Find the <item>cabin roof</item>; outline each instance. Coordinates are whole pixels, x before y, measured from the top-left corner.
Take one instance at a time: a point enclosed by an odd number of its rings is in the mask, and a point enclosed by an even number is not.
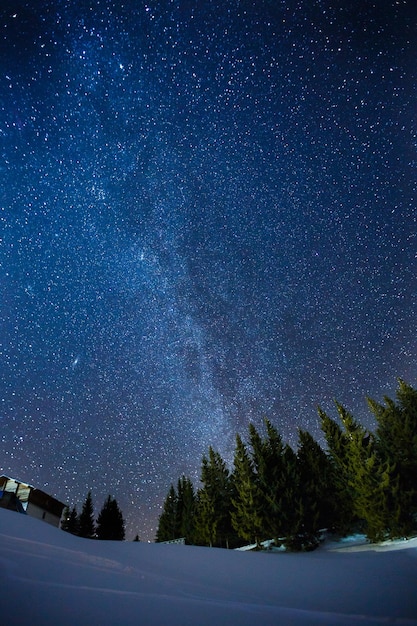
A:
[[[7,490],[7,483],[16,483],[19,487],[20,492],[17,496],[22,502],[30,502],[33,504],[50,511],[56,515],[60,516],[63,509],[66,505],[58,499],[42,490],[35,487],[25,482],[5,475],[0,475],[0,490]]]

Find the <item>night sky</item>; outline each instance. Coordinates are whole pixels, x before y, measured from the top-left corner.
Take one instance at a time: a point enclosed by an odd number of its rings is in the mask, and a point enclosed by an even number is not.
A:
[[[90,488],[97,514],[109,492],[116,497],[127,521],[127,538],[154,539],[160,508],[171,484],[184,472],[197,484],[202,456],[211,444],[231,464],[236,432],[246,436],[249,421],[260,427],[267,416],[290,444],[296,445],[298,426],[321,438],[316,408],[319,404],[334,416],[333,399],[338,398],[364,425],[372,425],[364,397],[394,396],[397,376],[415,385],[417,377],[417,212],[415,198],[417,129],[416,118],[416,21],[413,1],[165,0],[0,1],[0,471],[41,488],[79,508]]]

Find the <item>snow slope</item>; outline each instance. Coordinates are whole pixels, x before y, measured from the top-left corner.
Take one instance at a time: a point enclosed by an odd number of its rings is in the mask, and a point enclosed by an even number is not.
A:
[[[0,622],[11,626],[29,624],[36,626],[55,624],[59,626],[128,626],[133,625],[206,626],[321,625],[382,624],[417,625],[417,548],[415,542],[400,550],[362,550],[353,552],[320,550],[307,554],[281,554],[251,553],[174,545],[90,541],[74,537],[35,519],[0,509]]]

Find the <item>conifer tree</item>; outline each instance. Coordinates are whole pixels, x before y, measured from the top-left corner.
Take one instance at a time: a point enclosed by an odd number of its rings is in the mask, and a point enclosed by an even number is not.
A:
[[[114,499],[109,494],[105,501],[97,519],[97,528],[96,530],[97,538],[101,540],[107,540],[122,541],[125,537],[125,526],[123,516],[115,498]]]
[[[258,533],[263,538],[269,536],[269,528],[272,528],[271,532],[274,537],[278,536],[274,531],[276,496],[276,487],[273,475],[277,466],[276,459],[272,460],[271,450],[267,450],[267,442],[263,440],[253,423],[249,423],[249,435],[250,455],[252,470],[253,489],[256,489],[258,505],[259,525]]]
[[[390,504],[391,510],[397,514],[391,521],[389,533],[392,537],[410,535],[417,528],[417,390],[400,379],[396,395],[396,402],[387,397],[384,398],[385,404],[381,404],[369,399],[368,403],[377,421],[376,438],[376,451],[381,462],[386,464],[391,470],[392,475],[390,493],[391,500]]]
[[[297,535],[301,517],[299,497],[299,478],[296,454],[288,444],[283,444],[282,437],[269,420],[265,420],[266,435],[263,439],[252,423],[249,427],[249,439],[252,449],[252,460],[255,473],[255,482],[259,492],[262,535],[269,538],[274,538],[277,545],[285,539],[289,543],[289,538]]]
[[[365,522],[365,531],[370,541],[377,541],[386,537],[392,514],[390,510],[390,499],[389,495],[392,479],[392,469],[387,463],[383,463],[378,459],[375,448],[373,435],[356,422],[353,418],[342,406],[337,404],[339,415],[345,428],[348,444],[349,484],[353,491],[353,503],[356,516]]]
[[[300,478],[296,452],[287,444],[284,446],[283,459],[283,477],[280,486],[280,491],[281,495],[280,499],[281,517],[281,527],[287,548],[294,549],[300,549],[301,546],[299,541],[300,529],[303,518],[302,502],[300,496]]]
[[[77,511],[75,506],[71,509],[67,505],[63,512],[61,524],[61,529],[72,534],[77,535],[79,534],[79,524]]]
[[[387,537],[388,530],[393,523],[397,515],[397,511],[392,509],[391,493],[395,480],[392,466],[378,458],[374,441],[374,436],[354,421],[350,415],[339,406],[339,413],[347,434],[349,444],[350,482],[354,495],[354,509],[358,518],[365,520],[365,531],[370,541],[378,541]]]
[[[273,537],[277,543],[290,532],[292,524],[291,515],[293,508],[292,496],[296,485],[295,476],[289,477],[291,453],[287,446],[283,444],[281,436],[269,420],[265,420],[266,432],[266,437],[262,438],[252,423],[249,427],[249,439],[252,449],[252,457],[255,474],[255,479],[260,495],[260,513],[262,520],[262,534],[266,537]]]
[[[60,526],[61,529],[67,532],[67,530],[70,514],[70,509],[68,505],[66,505],[62,513],[62,516]]]
[[[178,480],[177,491],[176,526],[176,532],[177,538],[184,538],[186,543],[192,543],[194,534],[195,502],[195,497],[194,488],[191,480],[184,475]]]
[[[340,487],[338,505],[343,506],[340,496],[343,492],[348,495],[351,512],[351,520],[361,521],[363,529],[371,541],[378,541],[390,534],[389,528],[397,524],[398,512],[393,504],[392,493],[396,483],[393,471],[395,467],[378,457],[373,435],[363,428],[342,405],[336,403],[339,416],[344,428],[340,440],[344,444],[340,446],[337,464],[339,475],[336,481],[340,486],[343,479],[344,484]]]
[[[381,541],[392,534],[392,529],[397,528],[399,511],[393,507],[392,492],[395,481],[393,474],[393,467],[380,461],[375,450],[372,439],[367,439],[361,441],[358,437],[354,437],[351,443],[352,454],[355,464],[352,476],[352,482],[355,492],[354,506],[357,516],[365,521],[364,529],[367,537],[371,542]]]
[[[208,491],[204,489],[199,489],[197,495],[197,500],[195,526],[195,541],[199,544],[211,546],[215,545],[217,533],[217,524],[218,520],[213,500],[211,499]]]
[[[94,514],[92,498],[90,490],[84,502],[81,513],[79,516],[79,536],[86,538],[94,538],[95,534]]]
[[[240,537],[249,541],[255,541],[258,546],[260,545],[262,528],[261,500],[261,494],[257,482],[253,464],[245,445],[239,434],[236,437],[236,446],[234,458],[234,467],[232,478],[235,492],[235,496],[232,499],[232,509],[231,516],[232,526]]]
[[[196,520],[196,531],[200,541],[211,546],[229,545],[229,541],[233,533],[230,516],[232,492],[232,485],[229,471],[221,455],[210,446],[208,457],[203,455],[201,477],[202,487],[198,493],[198,502]]]
[[[327,445],[331,471],[330,480],[333,487],[334,515],[333,526],[335,531],[346,534],[352,530],[356,519],[354,509],[354,495],[352,487],[350,483],[350,466],[349,461],[348,438],[338,423],[332,419],[320,408],[318,410],[321,421],[321,426],[324,433]]]
[[[318,545],[320,530],[324,528],[332,528],[334,518],[334,505],[332,499],[332,471],[329,459],[325,453],[309,432],[299,429],[299,444],[297,454],[297,458],[299,477],[299,504],[300,518],[298,526],[298,532],[301,538],[301,544],[306,548],[313,548]]]
[[[66,526],[66,531],[74,535],[79,535],[79,518],[76,507],[74,506],[71,510],[69,516]]]
[[[171,484],[170,488],[163,505],[163,509],[159,519],[156,537],[156,542],[170,541],[178,538],[178,516],[177,512],[178,504],[178,497],[174,486]]]

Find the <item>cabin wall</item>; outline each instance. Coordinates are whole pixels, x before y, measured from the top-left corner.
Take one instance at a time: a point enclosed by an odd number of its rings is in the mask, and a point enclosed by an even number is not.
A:
[[[55,498],[36,488],[6,476],[0,476],[0,491],[12,493],[19,501],[24,511],[31,516],[46,522],[52,526],[59,527],[64,504],[59,501]]]
[[[53,514],[36,505],[29,501],[27,505],[26,512],[30,516],[35,518],[46,522],[56,527],[59,527],[60,521],[60,517]]]

